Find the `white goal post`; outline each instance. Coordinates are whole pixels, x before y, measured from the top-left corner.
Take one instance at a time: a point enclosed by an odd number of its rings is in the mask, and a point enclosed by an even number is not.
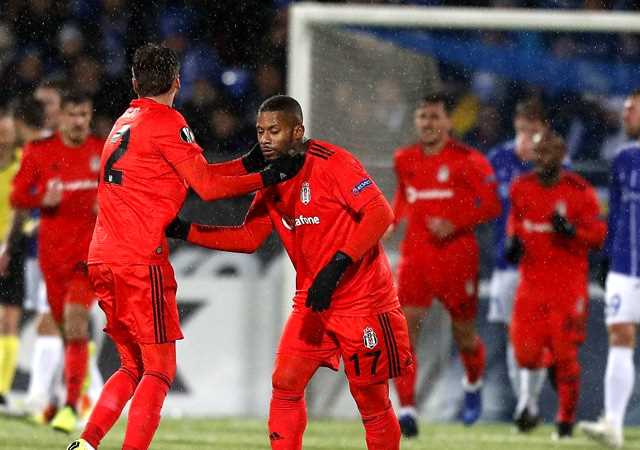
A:
[[[326,25],[335,26],[387,26],[411,28],[480,29],[549,31],[600,32],[640,32],[640,13],[620,12],[591,12],[560,10],[425,7],[394,5],[339,5],[308,3],[298,3],[291,6],[289,12],[288,82],[289,93],[300,102],[305,112],[305,126],[311,135],[313,131],[313,119],[309,107],[312,84],[312,65],[311,61],[312,31],[314,27]]]

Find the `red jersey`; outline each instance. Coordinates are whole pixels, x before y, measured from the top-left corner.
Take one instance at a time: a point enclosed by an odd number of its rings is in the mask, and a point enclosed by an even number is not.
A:
[[[346,243],[358,221],[358,214],[367,203],[383,194],[358,161],[346,150],[323,141],[310,140],[303,167],[295,177],[283,183],[262,190],[257,194],[251,210],[268,214],[274,227],[279,235],[296,270],[296,294],[293,303],[304,308],[307,292],[317,274]],[[399,306],[389,263],[381,244],[377,244],[347,269],[332,298],[330,310],[332,314],[356,316],[364,316],[389,311]]]
[[[101,153],[103,141],[96,137],[90,135],[81,146],[75,147],[66,146],[57,132],[51,137],[29,143],[25,147],[20,168],[13,181],[12,203],[15,208],[30,209],[41,208],[40,225],[38,242],[40,263],[45,271],[73,268],[79,263],[86,263],[89,246],[96,219],[96,196]],[[63,183],[63,195],[60,204],[53,208],[42,208],[41,203],[46,192],[48,181],[58,179]]]
[[[408,222],[406,233],[401,245],[402,256],[431,254],[453,256],[458,255],[465,256],[477,251],[477,245],[474,233],[474,227],[497,216],[501,208],[497,192],[497,187],[493,170],[486,158],[478,151],[452,139],[450,139],[439,153],[432,155],[426,154],[419,143],[397,150],[394,157],[394,166],[398,184],[394,200],[394,210],[397,222],[406,216]],[[431,234],[427,226],[429,218],[441,218],[450,221],[455,227],[455,235],[445,241],[441,241]]]
[[[145,98],[133,100],[127,110],[116,122],[105,144],[100,165],[100,182],[98,190],[99,212],[89,253],[89,263],[157,264],[168,259],[168,247],[164,232],[165,228],[177,215],[187,195],[187,185],[173,167],[201,152],[184,118],[179,112],[170,107]]]
[[[541,185],[536,174],[530,174],[520,177],[513,183],[510,196],[512,204],[508,225],[508,234],[519,236],[524,246],[524,252],[520,265],[521,289],[543,289],[547,292],[555,290],[569,298],[586,294],[588,278],[588,249],[602,246],[606,232],[606,225],[599,215],[599,208],[595,192],[588,182],[573,172],[563,170],[559,182],[553,186],[548,187]],[[551,218],[555,211],[567,218],[576,228],[576,237],[568,238],[553,232]]]

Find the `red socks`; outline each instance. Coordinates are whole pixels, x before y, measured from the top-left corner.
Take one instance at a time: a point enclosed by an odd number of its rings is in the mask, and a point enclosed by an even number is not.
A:
[[[306,406],[303,392],[288,391],[280,389],[274,388],[272,394],[270,406],[268,425],[269,435],[272,450],[298,450],[302,449],[302,439],[307,423],[307,419]]]
[[[406,369],[405,373],[398,377],[394,378],[394,381],[400,404],[403,407],[412,407],[416,405],[415,392],[416,394],[416,383],[418,371],[418,359],[412,349],[412,353],[414,362],[413,366]]]
[[[67,341],[65,347],[64,376],[67,389],[67,397],[66,404],[75,409],[79,399],[87,370],[88,362],[88,341],[79,339]]]
[[[97,448],[104,435],[111,429],[119,417],[124,407],[133,394],[137,385],[137,378],[126,369],[121,368],[113,374],[105,384],[84,431],[81,436],[84,439],[95,448]]]
[[[485,347],[479,337],[477,337],[475,346],[472,351],[464,352],[460,352],[461,357],[465,370],[468,384],[475,384],[483,375],[485,367]]]
[[[397,418],[392,407],[390,405],[387,410],[380,414],[371,416],[361,416],[365,430],[367,447],[368,450],[399,450],[400,446],[401,432]]]
[[[147,450],[160,422],[162,406],[170,387],[170,384],[164,375],[153,372],[145,372],[134,394],[129,413],[125,437],[123,445],[123,449],[139,450]]]

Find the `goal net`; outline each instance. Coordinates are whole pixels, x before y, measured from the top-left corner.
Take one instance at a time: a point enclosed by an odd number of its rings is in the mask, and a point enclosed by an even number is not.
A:
[[[541,96],[551,111],[553,125],[567,140],[573,167],[594,183],[606,201],[607,164],[624,138],[618,118],[625,95],[636,87],[640,58],[640,15],[627,13],[551,11],[516,9],[445,8],[299,3],[290,7],[288,80],[289,94],[301,101],[308,136],[333,142],[352,151],[363,163],[390,200],[396,185],[391,163],[394,148],[414,142],[413,113],[416,100],[426,93],[441,88],[453,98],[454,135],[484,151],[513,137],[512,114],[516,101],[532,95]],[[447,315],[437,305],[430,312],[421,337],[420,369],[418,397],[423,418],[454,419],[462,394],[460,383],[463,372],[453,347]],[[479,327],[488,349],[487,377],[485,381],[485,419],[509,418],[513,405],[504,360],[505,332],[485,323],[486,286],[483,282]],[[309,408],[317,415],[351,415],[355,412],[343,377],[319,372],[309,391]],[[600,302],[592,302],[592,317],[583,362],[591,367],[583,375],[583,388],[601,393],[606,343]],[[594,417],[601,407],[602,395],[581,398],[581,411]],[[385,245],[393,262],[397,257],[397,238]],[[485,280],[491,269],[491,257],[483,258],[481,273]],[[490,253],[487,230],[481,230],[480,236],[485,255]],[[640,412],[637,401],[630,408],[632,420],[640,421]],[[551,419],[554,402],[545,402],[544,414]],[[592,292],[596,298],[603,292],[594,286]]]

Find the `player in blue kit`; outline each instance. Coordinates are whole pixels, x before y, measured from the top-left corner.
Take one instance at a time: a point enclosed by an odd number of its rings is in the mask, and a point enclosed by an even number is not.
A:
[[[604,381],[604,414],[598,422],[583,422],[579,426],[588,436],[611,448],[621,448],[623,444],[623,428],[625,411],[633,390],[635,375],[633,356],[636,340],[636,329],[640,319],[640,236],[639,232],[640,212],[640,89],[629,94],[624,104],[623,123],[626,134],[632,141],[623,147],[613,161],[610,174],[608,234],[604,249],[609,260],[610,270],[606,278],[605,295],[606,304],[605,315],[609,338],[609,350]]]

